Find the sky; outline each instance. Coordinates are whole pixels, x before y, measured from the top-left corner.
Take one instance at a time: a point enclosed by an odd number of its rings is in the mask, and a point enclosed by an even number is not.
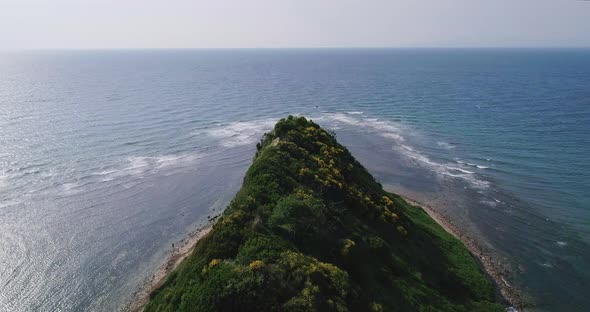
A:
[[[590,1],[578,0],[207,0],[0,0],[0,49],[97,49],[126,48],[316,48],[355,47],[590,47]]]

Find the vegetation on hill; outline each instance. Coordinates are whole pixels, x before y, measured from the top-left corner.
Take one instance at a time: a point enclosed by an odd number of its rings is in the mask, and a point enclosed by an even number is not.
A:
[[[302,117],[290,117],[279,121],[257,146],[258,150],[241,189],[208,235],[198,242],[193,253],[171,274],[163,285],[152,294],[145,311],[504,311],[495,301],[495,289],[481,271],[476,261],[462,244],[439,226],[420,208],[409,205],[398,196],[384,191],[381,186],[349,152],[346,148],[337,143],[334,135]]]

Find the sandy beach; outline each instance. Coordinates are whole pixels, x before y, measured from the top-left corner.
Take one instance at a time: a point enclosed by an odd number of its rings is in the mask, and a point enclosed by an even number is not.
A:
[[[409,204],[420,207],[435,221],[449,233],[461,241],[465,246],[479,261],[485,272],[495,283],[500,294],[509,305],[522,312],[523,299],[517,290],[509,283],[510,269],[507,265],[497,260],[484,250],[479,243],[469,236],[462,230],[456,226],[446,217],[441,214],[431,207],[409,198],[403,197]]]

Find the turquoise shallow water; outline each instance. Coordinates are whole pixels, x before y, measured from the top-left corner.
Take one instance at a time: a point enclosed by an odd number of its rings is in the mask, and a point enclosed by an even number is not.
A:
[[[303,113],[334,132],[383,184],[398,192],[431,204],[479,239],[488,250],[514,269],[506,278],[534,298],[536,311],[583,311],[590,303],[590,160],[590,50],[232,50],[142,51],[49,51],[0,54],[0,264],[0,311],[108,311],[119,309],[169,252],[171,245],[206,220],[206,216],[220,211],[233,197],[252,158],[257,140],[282,116]]]

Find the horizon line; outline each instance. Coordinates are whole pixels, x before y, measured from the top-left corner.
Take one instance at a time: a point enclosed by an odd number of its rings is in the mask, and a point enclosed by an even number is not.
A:
[[[57,51],[98,51],[149,50],[393,50],[397,49],[401,50],[418,49],[460,50],[463,49],[516,49],[528,50],[537,49],[590,49],[590,46],[369,46],[363,47],[341,46],[329,47],[331,46],[321,47],[297,47],[292,47],[106,47],[87,47],[89,48],[77,47],[49,48],[0,48],[0,52]]]

